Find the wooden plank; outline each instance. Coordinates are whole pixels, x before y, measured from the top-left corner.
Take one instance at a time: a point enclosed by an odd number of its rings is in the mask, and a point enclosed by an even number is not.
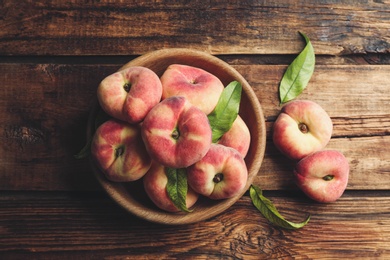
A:
[[[264,193],[285,217],[292,221],[301,221],[310,213],[312,220],[303,228],[295,231],[285,230],[272,225],[254,208],[249,197],[245,196],[225,212],[209,220],[194,224],[179,226],[164,226],[142,221],[123,211],[102,193],[64,194],[54,192],[32,193],[18,193],[2,193],[0,197],[0,253],[3,259],[45,258],[50,259],[88,258],[173,259],[213,258],[224,259],[274,259],[278,258],[291,259],[317,259],[321,258],[334,259],[353,258],[386,259],[390,258],[390,196],[389,192],[367,193],[352,192],[346,194],[335,203],[329,204],[318,204],[304,198],[287,193]]]
[[[327,112],[332,119],[334,128],[333,137],[388,135],[390,127],[390,95],[388,91],[390,79],[389,66],[371,66],[351,65],[347,66],[337,65],[316,65],[315,71],[307,87],[297,99],[305,99],[314,101],[322,106]],[[279,102],[279,84],[283,76],[286,66],[274,65],[264,65],[244,66],[238,65],[234,67],[245,77],[256,93],[262,106],[267,124],[267,136],[271,136],[272,126],[281,109]],[[335,97],[343,97],[337,99],[341,101],[335,102]]]
[[[109,66],[103,68],[98,66],[77,66],[53,64],[3,64],[0,69],[4,87],[1,93],[0,103],[1,109],[1,138],[0,159],[1,185],[2,189],[34,189],[39,190],[52,189],[87,188],[91,180],[85,177],[90,175],[90,169],[85,162],[76,160],[72,157],[83,145],[86,141],[85,132],[89,109],[95,96],[96,87],[103,78],[116,70]]]
[[[325,149],[333,149],[338,150],[344,154],[349,162],[350,166],[350,175],[347,190],[365,190],[386,189],[390,189],[390,136],[374,136],[376,137],[346,138],[333,138]],[[267,144],[265,157],[257,177],[255,179],[253,183],[266,190],[297,190],[293,180],[292,173],[296,163],[287,159],[277,151],[270,140]]]
[[[117,69],[121,65],[97,64],[0,64],[0,80],[3,85],[0,95],[0,183],[0,190],[94,190],[98,188],[87,162],[75,160],[72,156],[79,151],[85,142],[85,134],[86,122],[91,103],[94,98],[97,85],[104,77]],[[342,150],[351,162],[351,177],[348,189],[390,189],[389,167],[390,157],[390,140],[389,136],[390,122],[389,106],[390,102],[389,84],[390,66],[363,66],[319,65],[316,69],[307,89],[299,98],[312,100],[319,103],[330,115],[335,123],[332,141],[328,147]],[[268,139],[264,163],[255,182],[265,189],[294,189],[290,175],[293,164],[281,156],[273,146],[271,138],[272,125],[281,108],[278,103],[278,85],[286,66],[282,65],[235,65],[252,86],[262,105],[267,123],[267,133]],[[334,103],[334,96],[345,102]]]
[[[201,50],[215,54],[295,54],[301,50],[304,43],[297,31],[305,32],[312,41],[317,54],[338,55],[357,53],[389,53],[390,43],[388,21],[390,6],[387,1],[347,1],[259,1],[213,1],[206,4],[202,1],[157,1],[146,3],[135,1],[85,1],[81,4],[77,1],[18,1],[6,0],[1,2],[0,23],[0,55],[118,55],[141,54],[152,50],[169,47],[184,47]]]
[[[351,168],[351,175],[347,189],[389,189],[390,169],[389,131],[390,127],[390,94],[388,90],[390,86],[390,66],[365,66],[317,65],[314,73],[306,89],[298,98],[315,101],[323,107],[331,117],[334,125],[334,130],[331,142],[326,148],[341,150],[349,160]],[[236,68],[249,82],[258,96],[263,108],[265,118],[267,122],[267,133],[268,139],[265,158],[255,183],[267,189],[295,189],[291,174],[295,163],[288,160],[281,155],[272,144],[272,126],[281,108],[279,104],[278,91],[279,84],[286,67],[278,65],[241,66],[237,64]],[[340,101],[335,104],[335,97]]]
[[[388,119],[390,108],[390,95],[388,91],[390,84],[390,67],[385,65],[381,66],[361,65],[316,65],[313,75],[306,89],[298,99],[309,99],[318,103],[327,110],[330,116],[337,121],[342,121],[348,117],[349,119],[341,124],[336,122],[335,127],[336,135],[358,135],[361,131],[364,123],[353,122],[359,120],[373,126],[369,121],[377,117],[377,120],[385,123]],[[273,65],[236,65],[235,68],[240,72],[253,88],[259,98],[263,108],[266,120],[273,121],[280,110],[278,88],[284,72],[287,66]],[[369,132],[369,128],[363,130],[368,134],[380,134],[376,131]],[[349,127],[359,123],[359,127]],[[344,130],[342,125],[348,128]],[[337,102],[334,101],[337,96]]]

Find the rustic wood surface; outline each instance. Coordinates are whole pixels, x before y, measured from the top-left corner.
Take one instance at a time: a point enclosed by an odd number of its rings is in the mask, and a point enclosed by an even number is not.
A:
[[[169,47],[180,47],[195,48],[215,54],[229,53],[238,54],[289,54],[298,52],[303,44],[297,31],[302,31],[310,35],[318,54],[337,55],[355,53],[385,53],[390,51],[388,25],[389,10],[388,1],[368,1],[364,0],[350,1],[256,1],[252,0],[244,1],[183,1],[109,1],[89,0],[81,2],[75,1],[20,1],[4,0],[0,16],[2,23],[0,53],[7,55],[21,54],[26,55],[118,55],[141,54],[147,51]]]
[[[238,1],[111,1],[95,0],[85,1],[5,0],[0,3],[0,259],[100,259],[104,258],[151,259],[338,259],[343,258],[390,259],[390,5],[389,1]],[[265,158],[254,183],[265,190],[265,194],[288,220],[301,221],[310,213],[311,221],[302,229],[291,231],[273,226],[254,208],[247,194],[225,212],[211,219],[190,225],[174,226],[157,225],[138,219],[124,211],[104,193],[93,176],[87,160],[76,160],[73,156],[85,143],[86,121],[100,81],[125,63],[146,52],[168,47],[186,47],[211,53],[232,65],[245,77],[255,92],[263,108],[268,137]],[[270,137],[272,126],[281,108],[278,101],[278,86],[285,69],[305,44],[297,31],[305,32],[312,41],[316,54],[315,72],[307,88],[299,98],[312,100],[320,104],[330,115],[334,124],[334,132],[328,148],[341,150],[350,162],[351,170],[347,191],[335,204],[318,204],[305,197],[293,184],[291,176],[292,162],[282,156],[275,148]]]
[[[352,254],[360,258],[382,258],[390,254],[390,239],[389,234],[390,202],[389,192],[379,193],[380,197],[365,193],[347,192],[336,204],[320,205],[313,203],[305,198],[286,193],[270,193],[266,194],[289,220],[300,221],[312,212],[311,223],[302,229],[293,231],[281,229],[269,224],[256,210],[246,196],[224,213],[207,221],[178,227],[157,225],[143,221],[129,215],[100,193],[56,193],[40,192],[36,193],[4,192],[0,199],[2,207],[1,222],[0,249],[4,258],[22,258],[29,254],[34,257],[53,259],[90,259],[114,258],[155,259],[294,259],[312,259],[325,258],[350,259]]]

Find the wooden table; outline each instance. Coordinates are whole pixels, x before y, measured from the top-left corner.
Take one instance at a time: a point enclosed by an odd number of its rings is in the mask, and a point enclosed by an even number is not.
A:
[[[0,259],[100,259],[104,258],[165,259],[270,259],[369,258],[388,259],[390,255],[390,1],[183,1],[49,1],[5,0],[0,2],[0,137]],[[127,213],[109,198],[95,180],[87,160],[76,160],[73,156],[85,143],[86,120],[99,83],[104,77],[117,70],[121,65],[146,52],[169,47],[184,47],[211,53],[234,66],[250,83],[262,106],[267,126],[267,144],[265,157],[255,182],[288,220],[301,221],[310,213],[313,217],[304,228],[292,231],[279,228],[269,223],[255,208],[247,194],[225,212],[206,221],[182,226],[164,226],[143,221]],[[299,98],[317,102],[328,112],[334,122],[334,132],[328,148],[342,151],[350,162],[351,170],[347,191],[336,203],[319,204],[305,197],[292,182],[291,175],[293,164],[277,151],[270,137],[273,123],[279,113],[278,86],[284,71],[305,45],[298,31],[304,32],[311,39],[316,55],[316,67],[308,87]]]

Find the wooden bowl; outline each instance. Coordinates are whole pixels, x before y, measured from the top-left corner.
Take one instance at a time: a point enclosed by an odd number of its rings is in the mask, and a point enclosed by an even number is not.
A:
[[[124,65],[120,70],[131,66],[142,66],[147,67],[152,70],[160,76],[170,64],[180,64],[189,65],[201,68],[215,75],[222,81],[225,86],[235,80],[239,81],[242,85],[243,90],[239,114],[247,124],[251,134],[251,144],[247,155],[245,159],[247,166],[249,175],[246,187],[239,195],[229,199],[223,200],[213,200],[206,198],[200,198],[195,205],[191,213],[183,213],[185,212],[174,213],[166,212],[156,207],[147,196],[143,188],[142,180],[128,183],[120,183],[112,182],[106,179],[101,171],[92,162],[92,167],[99,182],[110,197],[126,210],[136,216],[152,222],[173,225],[185,224],[197,222],[208,219],[219,214],[228,208],[244,195],[249,188],[259,171],[263,159],[266,142],[266,136],[265,123],[262,110],[259,102],[251,87],[245,79],[233,68],[225,62],[209,54],[193,50],[176,48],[178,49],[164,49],[148,53],[137,58]],[[91,111],[90,120],[94,119],[100,108],[97,106]],[[89,133],[92,131],[90,126]]]

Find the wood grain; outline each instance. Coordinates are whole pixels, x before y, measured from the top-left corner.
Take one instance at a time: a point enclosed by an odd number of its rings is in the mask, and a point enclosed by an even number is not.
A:
[[[14,64],[0,64],[0,80],[3,84],[3,89],[0,93],[0,130],[1,134],[0,155],[0,188],[4,190],[94,190],[99,189],[86,160],[74,160],[73,155],[81,149],[85,142],[86,121],[98,83],[107,75],[117,70],[120,65],[100,64]],[[351,178],[347,189],[390,189],[389,167],[390,162],[389,139],[390,119],[390,94],[388,90],[390,86],[390,67],[383,65],[318,65],[308,87],[299,98],[312,100],[320,104],[330,115],[334,123],[334,132],[329,148],[339,149],[345,153],[351,164]],[[272,125],[280,110],[278,98],[278,85],[286,66],[282,65],[235,65],[234,67],[245,77],[254,90],[262,105],[267,126],[267,146],[264,162],[255,182],[266,189],[294,189],[290,175],[293,164],[278,153],[272,143],[271,137]],[[335,103],[334,97],[342,101]],[[360,151],[365,151],[364,157]]]
[[[375,118],[385,124],[389,117],[390,97],[388,91],[390,79],[389,66],[353,65],[316,65],[313,75],[306,89],[299,97],[299,99],[309,99],[318,103],[327,111],[330,116],[338,121],[342,120],[347,120],[351,122],[358,119],[366,122],[370,126],[369,121]],[[287,66],[273,65],[258,65],[244,66],[238,65],[234,67],[244,76],[254,89],[264,109],[264,115],[267,121],[273,121],[280,110],[279,102],[278,89],[280,81]],[[343,127],[335,121],[335,136],[352,136],[362,134],[363,131],[367,135],[374,134],[378,134],[376,131],[371,133],[361,125],[355,129],[351,127],[349,122],[343,122]],[[384,126],[385,131],[380,134],[389,133]]]
[[[18,1],[6,0],[1,2],[0,11],[0,55],[118,55],[141,54],[153,50],[169,47],[183,47],[201,50],[214,54],[295,54],[301,50],[304,43],[297,31],[305,32],[312,41],[317,54],[336,55],[371,53],[390,53],[390,43],[388,23],[390,8],[388,1],[354,1],[353,6],[349,0],[339,1],[253,1],[215,1],[211,2],[197,1],[156,1],[145,3],[137,1],[84,1],[82,5],[77,1],[49,1],[41,0],[32,2],[25,0]]]
[[[365,193],[346,193],[337,203],[327,204],[317,204],[299,196],[287,193],[266,193],[283,215],[291,221],[301,221],[311,213],[311,220],[304,228],[293,231],[282,229],[272,225],[254,208],[249,198],[245,196],[225,212],[211,219],[195,224],[179,226],[163,226],[142,221],[124,212],[102,193],[67,193],[45,192],[11,193],[3,192],[0,197],[0,253],[3,259],[29,258],[64,259],[75,257],[102,259],[107,258],[148,259],[154,258],[175,259],[271,259],[280,258],[287,259],[350,258],[354,257],[384,259],[390,257],[390,194],[386,192],[378,193],[378,197]]]
[[[304,1],[300,0],[192,1],[123,1],[87,0],[81,1],[1,0],[0,8],[0,259],[345,259],[390,259],[390,39],[389,28],[390,0]],[[311,213],[311,221],[302,229],[291,231],[273,226],[255,209],[247,193],[228,210],[210,219],[198,223],[178,226],[158,225],[141,220],[126,212],[102,191],[93,174],[87,160],[76,160],[73,156],[85,143],[86,120],[96,95],[96,87],[101,80],[130,60],[149,51],[171,47],[185,47],[217,55],[235,67],[251,85],[262,105],[266,124],[267,144],[264,161],[254,181],[287,219],[299,222]],[[305,44],[298,31],[304,32],[312,41],[316,55],[316,68],[307,88],[299,98],[312,100],[320,104],[331,116],[334,126],[333,136],[327,148],[341,150],[350,162],[351,172],[347,190],[336,203],[318,204],[305,197],[292,182],[291,170],[294,164],[279,153],[271,141],[272,126],[279,113],[278,86],[284,71]]]
[[[335,149],[341,151],[346,157],[350,165],[350,176],[347,189],[352,190],[364,190],[389,189],[390,185],[390,136],[379,136],[375,137],[349,138],[339,138],[331,140],[325,149]],[[254,183],[267,190],[297,190],[293,181],[292,170],[294,166],[294,162],[287,159],[278,152],[271,142],[267,142],[265,158],[256,179],[255,178]]]

